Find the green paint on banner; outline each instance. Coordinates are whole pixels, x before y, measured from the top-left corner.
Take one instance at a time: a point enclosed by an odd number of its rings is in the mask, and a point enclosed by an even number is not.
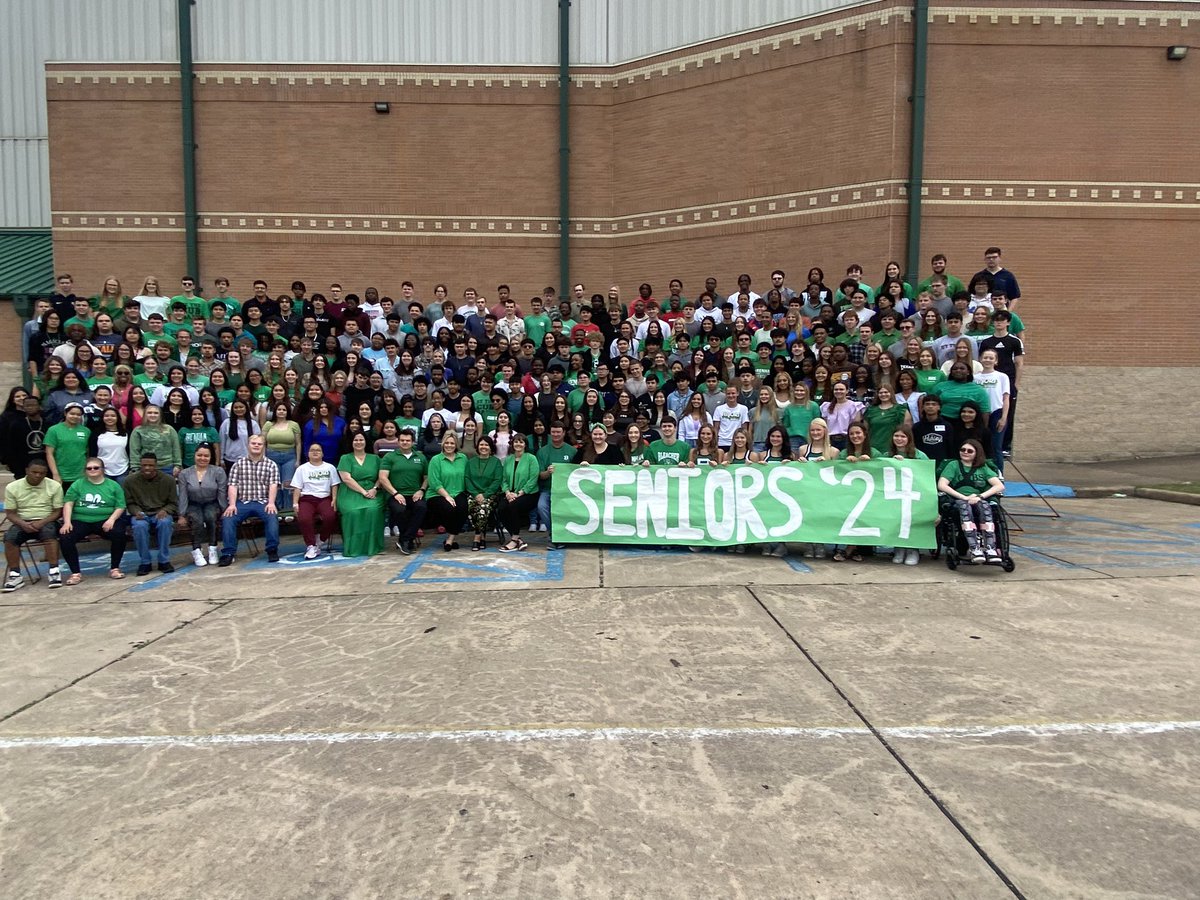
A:
[[[751,543],[800,542],[924,548],[936,546],[937,495],[933,462],[923,460],[882,459],[863,462],[804,462],[712,468],[556,465],[552,480],[552,533],[554,542],[720,546]]]

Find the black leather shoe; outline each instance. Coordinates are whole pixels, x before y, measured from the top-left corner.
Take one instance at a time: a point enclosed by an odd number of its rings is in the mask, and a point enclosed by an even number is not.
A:
[[[175,571],[175,567],[169,562],[165,563],[159,563],[159,571],[162,573],[170,573]]]
[[[268,562],[275,563],[279,562],[279,555],[277,551],[272,550],[267,553]]]
[[[142,564],[138,566],[136,574],[137,576],[142,577],[150,574],[152,570],[152,566],[149,564]]]
[[[230,555],[222,555],[219,560],[218,565],[220,567],[229,567],[233,563],[234,557]]]

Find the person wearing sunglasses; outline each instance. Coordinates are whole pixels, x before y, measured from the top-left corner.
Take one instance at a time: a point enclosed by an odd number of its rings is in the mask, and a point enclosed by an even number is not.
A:
[[[77,544],[90,536],[96,536],[110,543],[110,579],[121,579],[125,577],[120,568],[127,542],[125,513],[126,501],[122,486],[105,475],[103,463],[98,457],[88,457],[85,461],[83,478],[76,480],[67,491],[64,500],[59,541],[62,555],[71,573],[65,582],[68,587],[82,582]]]

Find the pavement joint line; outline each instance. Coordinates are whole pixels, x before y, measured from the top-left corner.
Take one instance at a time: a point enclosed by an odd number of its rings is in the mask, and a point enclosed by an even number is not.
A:
[[[934,792],[895,748],[889,742],[886,735],[870,721],[846,693],[790,631],[751,587],[746,586],[747,592],[791,642],[803,655],[808,662],[838,695],[884,749],[967,842],[980,858],[1018,900],[1026,900],[1025,896],[999,864],[989,854],[951,810],[947,804]]]
[[[25,711],[78,684],[88,678],[130,657],[139,651],[173,634],[234,602],[232,599],[224,601],[197,601],[214,603],[211,608],[203,611],[195,617],[178,624],[152,639],[136,645],[126,652],[85,673],[8,713],[0,716],[0,723],[4,723]]]
[[[902,739],[975,739],[1006,736],[1054,737],[1068,735],[1105,735],[1128,736],[1200,731],[1200,721],[1130,721],[1126,722],[1080,722],[947,726],[929,725],[868,727],[860,726],[535,726],[506,728],[354,731],[338,732],[199,733],[168,735],[77,735],[0,737],[0,750],[39,748],[69,749],[123,746],[253,746],[277,744],[333,744],[442,742],[455,743],[515,743],[577,741],[615,741],[650,738],[686,740],[740,738],[747,737],[828,739],[846,737],[872,737],[879,734]]]

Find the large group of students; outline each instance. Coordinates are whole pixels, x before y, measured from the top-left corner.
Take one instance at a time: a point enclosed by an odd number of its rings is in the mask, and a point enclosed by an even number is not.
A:
[[[563,297],[550,287],[522,302],[502,283],[490,299],[468,286],[456,300],[440,282],[427,295],[405,280],[396,299],[367,286],[361,295],[336,283],[312,294],[301,280],[277,296],[259,279],[242,300],[221,277],[206,297],[190,275],[173,296],[151,275],[131,297],[116,277],[106,278],[95,296],[78,295],[71,275],[58,275],[56,294],[39,300],[22,336],[30,387],[12,389],[0,418],[0,451],[15,480],[5,489],[7,592],[21,587],[20,544],[37,540],[46,547],[50,587],[61,586],[60,549],[73,585],[81,580],[77,544],[90,536],[109,541],[114,579],[130,535],[139,555],[138,575],[172,570],[168,551],[176,528],[190,532],[195,566],[231,564],[244,520],[261,519],[268,560],[277,561],[280,524],[298,523],[309,560],[331,551],[335,529],[347,558],[383,553],[389,538],[406,555],[429,533],[450,553],[468,533],[475,552],[499,533],[501,553],[527,551],[526,534],[550,527],[550,478],[556,464],[639,466],[772,465],[831,459],[926,458],[935,461],[939,488],[963,523],[974,562],[993,562],[997,550],[988,498],[1002,491],[1004,460],[1011,452],[1025,340],[1018,281],[989,246],[981,270],[965,282],[950,274],[944,254],[933,256],[931,274],[913,287],[889,261],[874,286],[857,263],[831,285],[816,266],[796,288],[776,269],[761,295],[747,273],[727,295],[711,277],[693,300],[676,278],[661,296],[646,282],[628,299],[617,284],[593,295],[578,283]],[[805,545],[802,553],[858,561],[871,547]],[[916,565],[918,551],[896,549],[892,561]],[[763,544],[764,555],[787,555],[783,544]]]

